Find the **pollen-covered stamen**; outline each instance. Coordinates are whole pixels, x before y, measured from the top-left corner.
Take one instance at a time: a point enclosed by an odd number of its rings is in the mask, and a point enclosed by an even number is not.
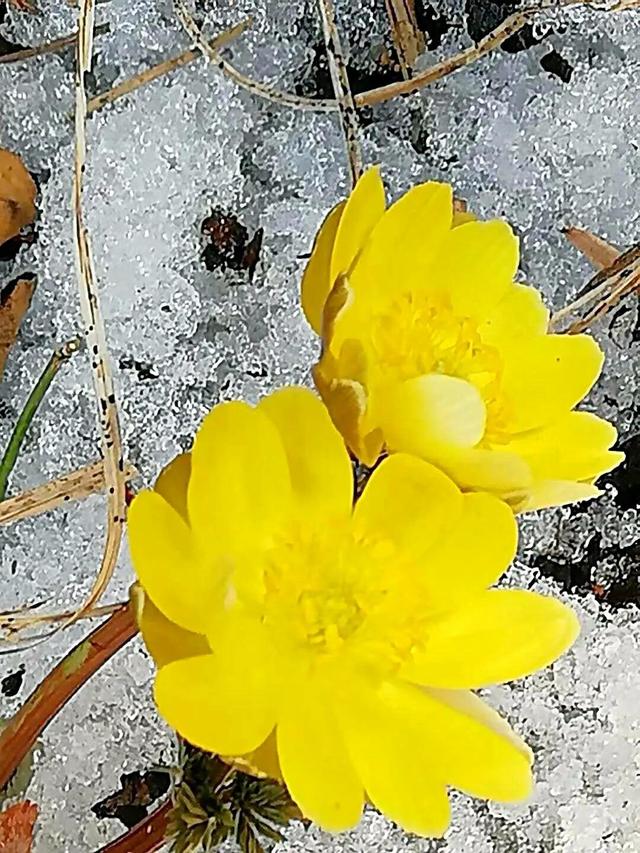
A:
[[[483,341],[478,323],[471,318],[456,314],[446,294],[427,293],[421,294],[405,293],[388,304],[386,308],[373,317],[370,340],[376,364],[386,378],[405,380],[432,373],[442,374],[466,380],[475,386],[481,394],[487,409],[487,423],[483,444],[497,443],[506,440],[506,408],[501,392],[502,360],[497,349]]]
[[[270,551],[265,576],[264,622],[281,643],[322,658],[338,652],[355,655],[379,668],[400,665],[417,642],[408,629],[411,612],[416,603],[415,596],[407,598],[407,586],[401,565],[389,560],[389,554],[383,543],[357,541],[349,529],[315,532],[309,535],[299,531]]]

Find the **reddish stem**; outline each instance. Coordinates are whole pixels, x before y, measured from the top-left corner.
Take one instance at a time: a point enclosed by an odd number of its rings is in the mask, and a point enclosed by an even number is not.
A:
[[[50,672],[4,729],[0,733],[0,789],[5,786],[47,725],[85,682],[110,658],[131,639],[135,636],[138,630],[134,615],[128,605],[124,605],[79,644]]]
[[[164,843],[167,827],[168,816],[172,807],[171,800],[167,801],[157,808],[142,821],[122,836],[100,849],[97,853],[151,853],[158,850]]]

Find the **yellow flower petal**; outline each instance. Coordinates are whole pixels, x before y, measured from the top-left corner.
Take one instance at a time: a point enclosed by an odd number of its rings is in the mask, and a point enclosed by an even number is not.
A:
[[[438,783],[452,785],[472,795],[503,801],[516,801],[526,798],[531,790],[531,756],[526,746],[499,716],[473,695],[464,691],[425,690],[403,682],[386,682],[378,689],[364,694],[361,689],[339,707],[349,748],[368,793],[372,796],[370,778],[384,787],[384,769],[392,774],[395,791],[382,788],[387,798],[385,804],[375,803],[388,815],[410,830],[409,818],[414,821],[414,830],[427,835],[443,834],[448,819],[442,799],[434,798]],[[405,781],[396,768],[398,764],[408,770]],[[425,797],[422,814],[416,799],[421,795]],[[395,806],[395,814],[391,813],[390,805]]]
[[[550,507],[566,505],[597,497],[602,494],[601,490],[589,483],[558,480],[542,480],[533,485],[520,500],[514,501],[513,508],[516,513],[528,512]]]
[[[444,777],[434,771],[429,750],[430,739],[416,734],[413,708],[409,709],[409,720],[403,714],[404,709],[397,706],[405,697],[406,689],[386,684],[379,693],[371,689],[363,696],[361,691],[350,694],[339,704],[338,712],[350,756],[365,787],[369,800],[388,818],[399,824],[404,830],[424,836],[441,837],[446,830],[450,820],[450,810]]]
[[[549,665],[571,646],[579,632],[579,624],[574,612],[557,600],[522,590],[488,590],[430,624],[424,648],[402,671],[403,678],[431,687],[474,689],[522,677]]]
[[[330,266],[330,286],[334,283],[339,274],[347,273],[357,255],[361,250],[375,225],[384,214],[386,202],[384,189],[378,166],[369,169],[361,176],[346,202],[337,230]]]
[[[259,747],[274,728],[280,681],[271,646],[261,625],[257,620],[230,619],[225,627],[219,627],[211,641],[212,654],[175,661],[159,669],[155,685],[155,701],[162,716],[174,729],[191,743],[205,750],[224,755],[241,755]]]
[[[322,332],[322,317],[325,303],[332,286],[330,263],[339,223],[345,206],[345,202],[341,202],[330,211],[321,226],[315,239],[311,255],[303,276],[301,288],[301,304],[307,320],[312,328],[319,336]]]
[[[451,227],[452,217],[452,191],[450,186],[434,182],[429,182],[414,187],[401,197],[389,208],[373,230],[365,247],[349,275],[352,288],[359,299],[378,303],[416,287],[423,289],[432,281],[427,275]]]
[[[597,379],[602,368],[604,356],[594,339],[586,335],[543,335],[527,341],[519,348],[512,351],[505,363],[502,388],[509,407],[509,430],[514,433],[536,428],[552,422],[570,410],[585,397]]]
[[[532,754],[526,744],[497,713],[478,697],[466,690],[439,690],[430,688],[424,691],[432,702],[428,714],[436,741],[432,752],[435,768],[445,776],[446,781],[470,795],[505,802],[516,802],[528,798],[532,791],[533,781],[531,770]]]
[[[162,613],[153,603],[150,598],[143,593],[144,599],[141,613],[138,620],[139,626],[145,646],[152,657],[157,667],[161,667],[176,660],[206,654],[211,651],[204,635],[185,630],[165,617]]]
[[[183,453],[173,459],[161,472],[156,481],[154,488],[178,513],[188,523],[187,495],[191,469],[191,453]]]
[[[373,472],[354,509],[353,523],[355,536],[365,541],[391,541],[400,554],[407,555],[419,563],[429,549],[437,542],[447,528],[455,524],[463,508],[463,498],[458,488],[450,479],[434,466],[417,458],[403,454],[395,454],[383,461]]]
[[[287,458],[296,509],[310,517],[324,520],[349,517],[351,511],[353,488],[353,477],[352,466],[342,438],[332,422],[326,408],[314,393],[305,388],[293,387],[277,391],[262,400],[257,408],[266,415],[278,430]]]
[[[503,450],[482,448],[460,449],[447,448],[446,452],[440,451],[437,460],[439,466],[463,489],[494,492],[500,494],[526,489],[533,481],[532,474],[526,462],[515,454]]]
[[[224,577],[217,572],[214,559],[206,560],[197,551],[191,531],[182,518],[159,493],[145,490],[135,497],[128,511],[128,537],[133,565],[141,585],[154,603],[167,618],[188,630],[204,633],[214,609],[215,602],[221,599]]]
[[[284,705],[277,727],[277,741],[279,762],[288,791],[305,816],[328,831],[340,831],[352,828],[360,819],[364,801],[363,787],[350,760],[345,746],[325,697],[310,683],[301,683]]]
[[[514,282],[480,327],[480,333],[483,341],[502,349],[520,345],[525,338],[546,334],[549,322],[549,312],[542,300],[541,294],[535,288]]]
[[[507,444],[508,449],[522,456],[530,467],[535,479],[574,480],[587,480],[598,476],[612,469],[623,460],[625,454],[608,451],[617,439],[617,431],[613,425],[591,413],[574,411],[564,414],[557,420],[541,428],[517,435]]]
[[[449,293],[455,310],[463,315],[484,319],[506,295],[517,271],[519,255],[518,242],[511,229],[505,222],[495,220],[490,222],[473,221],[452,229],[443,242],[440,253],[434,265],[434,273],[438,278],[438,285]]]
[[[411,379],[373,391],[371,401],[372,417],[381,427],[388,447],[393,450],[411,453],[427,458],[437,459],[440,447],[471,448],[480,441],[484,433],[486,421],[486,409],[483,399],[475,386],[463,379],[434,373]]]
[[[188,494],[189,516],[194,533],[200,542],[221,552],[245,552],[248,546],[259,549],[291,508],[291,484],[287,459],[278,430],[264,413],[240,401],[217,405],[206,418],[197,433],[192,452],[192,468]]]
[[[451,534],[441,538],[428,555],[425,565],[425,578],[430,599],[437,606],[450,606],[493,585],[507,568],[516,553],[518,536],[517,525],[510,507],[498,498],[485,493],[463,494],[463,506],[461,515],[457,518]]]

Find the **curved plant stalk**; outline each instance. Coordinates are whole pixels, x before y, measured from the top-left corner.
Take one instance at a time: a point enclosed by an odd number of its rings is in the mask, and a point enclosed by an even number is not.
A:
[[[121,543],[125,518],[125,485],[118,412],[113,386],[108,354],[88,232],[84,224],[82,204],[83,182],[86,165],[86,141],[85,132],[87,112],[87,100],[85,80],[91,69],[95,0],[79,0],[76,74],[75,145],[73,193],[74,233],[76,252],[76,263],[80,300],[87,344],[90,356],[94,389],[97,401],[105,484],[107,491],[107,529],[101,565],[89,594],[66,625],[70,624],[97,603],[113,574]]]
[[[44,679],[0,733],[0,788],[5,786],[47,725],[85,682],[108,660],[131,639],[137,634],[138,629],[132,608],[127,604],[122,606],[109,618],[73,649]]]
[[[227,77],[231,79],[240,87],[271,102],[296,109],[325,110],[333,110],[337,108],[334,101],[324,101],[319,99],[307,98],[290,93],[277,90],[266,84],[249,78],[237,69],[222,56],[219,51],[212,49],[200,30],[184,0],[173,0],[176,15],[186,32],[203,55],[207,56]]]

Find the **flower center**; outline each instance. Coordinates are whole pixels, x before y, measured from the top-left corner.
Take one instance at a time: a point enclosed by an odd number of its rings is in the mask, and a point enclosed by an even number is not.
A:
[[[406,584],[409,572],[391,558],[395,549],[390,542],[373,543],[357,541],[349,529],[307,533],[298,530],[275,546],[269,553],[265,572],[264,621],[280,644],[316,658],[345,654],[364,659],[377,668],[395,666],[407,657],[414,645],[416,606],[419,598]]]
[[[370,338],[374,359],[384,378],[400,381],[431,373],[437,373],[463,379],[474,385],[481,394],[487,408],[487,426],[482,444],[502,443],[507,440],[506,427],[507,416],[505,402],[501,393],[502,360],[499,351],[493,346],[484,342],[477,322],[472,318],[456,315],[446,294],[425,293],[421,294],[406,293],[397,298],[373,318]]]

